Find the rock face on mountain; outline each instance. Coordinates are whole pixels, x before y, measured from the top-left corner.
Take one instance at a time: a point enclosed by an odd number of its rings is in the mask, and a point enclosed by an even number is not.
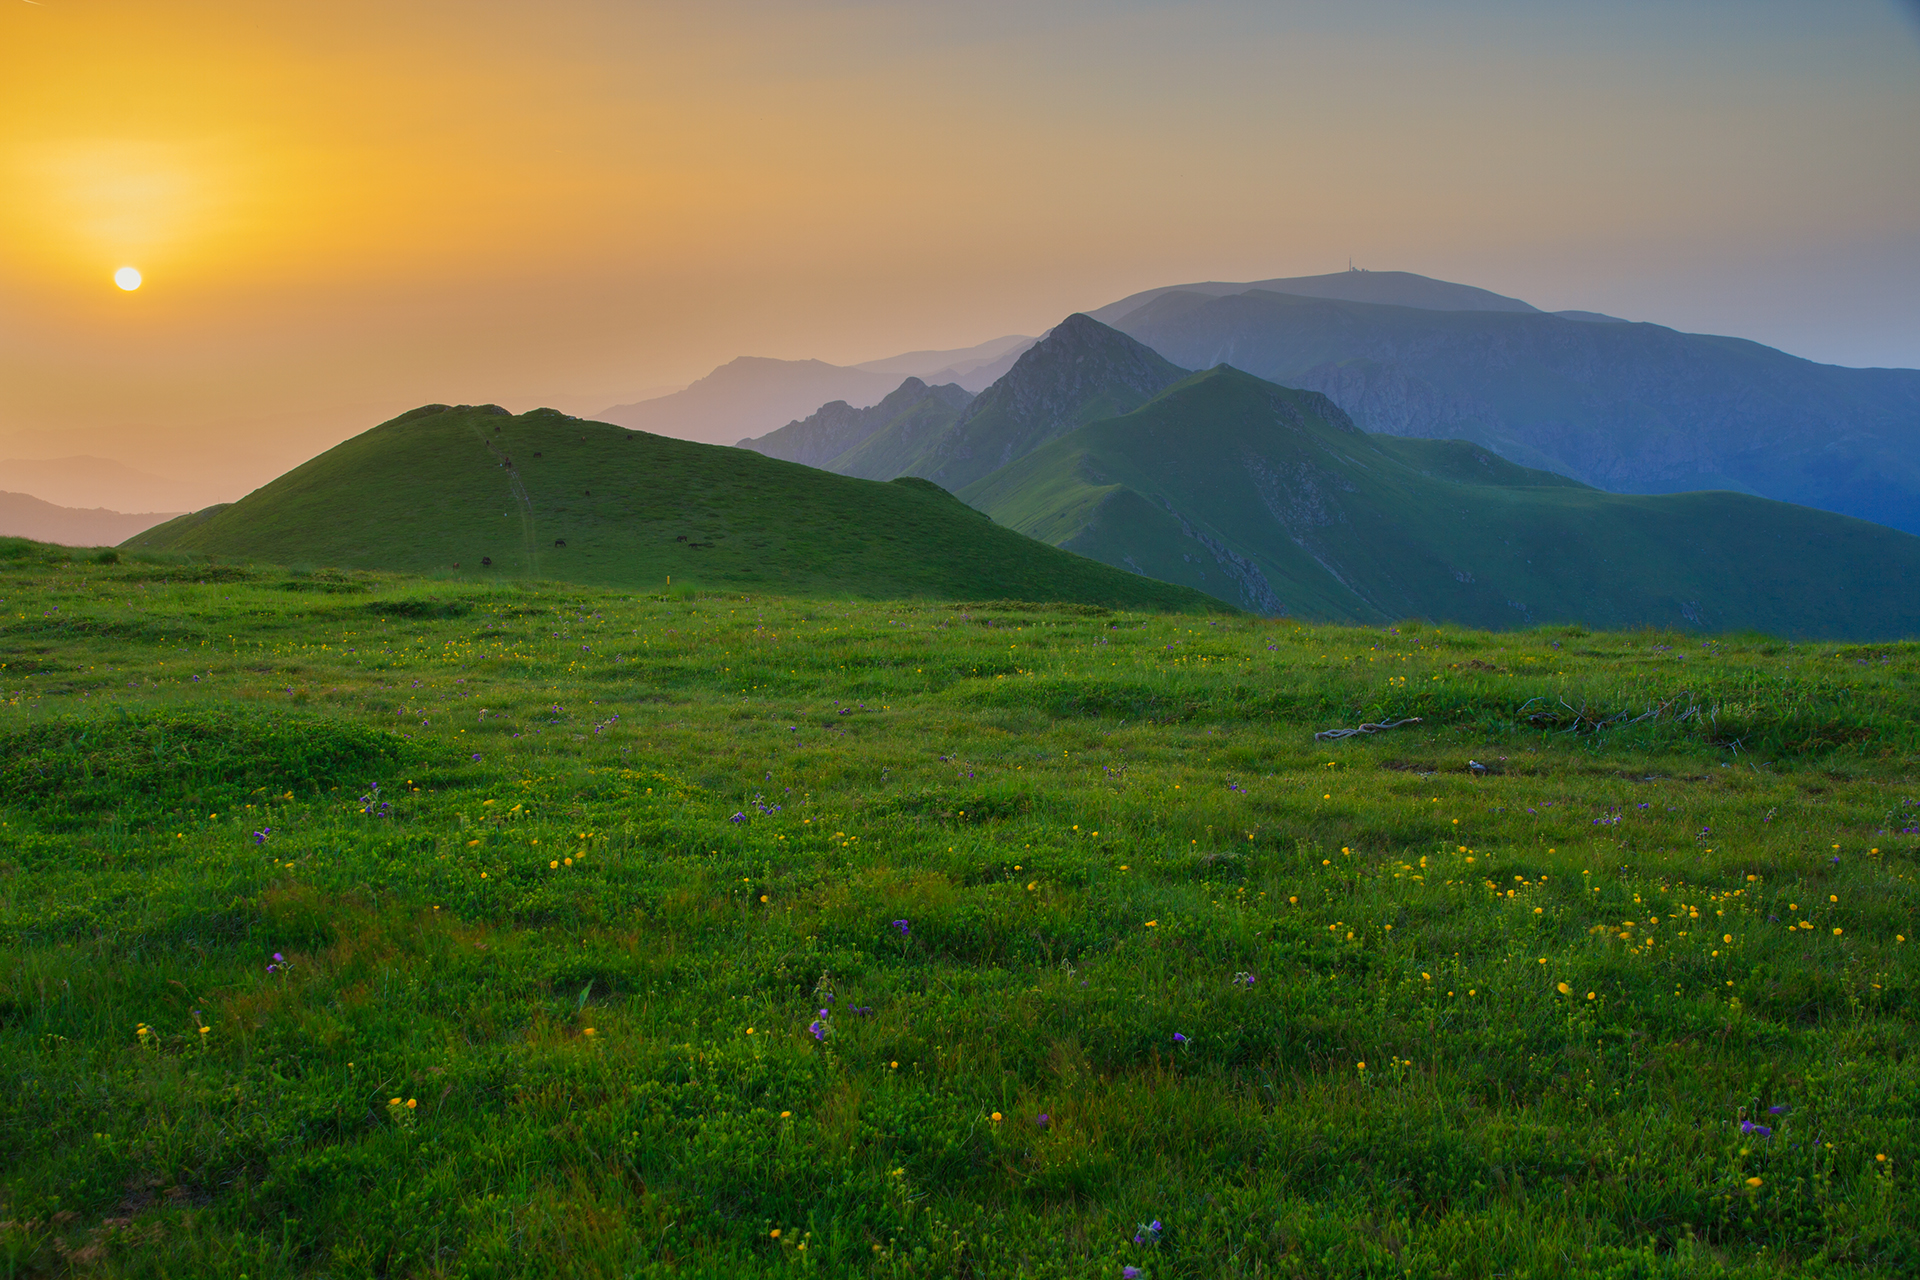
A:
[[[1167,291],[1114,322],[1118,327],[1175,361],[1197,367],[1226,363],[1279,383],[1324,392],[1372,433],[1473,440],[1522,465],[1550,469],[1615,492],[1653,493],[1726,488],[1817,507],[1920,533],[1920,371],[1826,367],[1744,340],[1681,333],[1661,326],[1513,311],[1438,311],[1254,291],[1225,296]]]
[[[1189,374],[1149,347],[1085,315],[1076,312],[1021,356],[1008,372],[973,401],[952,428],[936,438],[909,471],[955,491],[1085,423],[1131,411]]]
[[[811,466],[874,479],[890,479],[901,473],[869,474],[872,468],[835,465],[835,460],[891,427],[913,435],[934,434],[952,425],[974,396],[956,383],[930,386],[917,377],[909,377],[877,404],[859,409],[842,400],[827,403],[809,416],[758,438],[740,440],[739,447]]]

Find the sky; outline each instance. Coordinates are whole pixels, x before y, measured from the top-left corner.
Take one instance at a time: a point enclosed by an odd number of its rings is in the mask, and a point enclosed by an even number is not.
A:
[[[1028,332],[1153,285],[1319,273],[1355,264],[1476,284],[1550,309],[1579,308],[1756,340],[1833,364],[1920,366],[1920,7],[1906,0],[987,0],[704,0],[698,5],[637,0],[0,0],[0,460],[99,456],[167,478],[180,506],[230,499],[346,437],[421,402],[489,402],[587,413],[684,384],[740,354],[852,362]],[[123,265],[144,275],[132,293],[113,283]]]

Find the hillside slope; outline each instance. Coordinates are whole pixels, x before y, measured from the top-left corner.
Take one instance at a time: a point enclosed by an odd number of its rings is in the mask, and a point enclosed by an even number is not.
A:
[[[973,400],[950,426],[937,430],[927,421],[903,421],[876,433],[860,445],[825,464],[833,471],[879,479],[902,475],[922,476],[955,491],[1079,425],[1135,408],[1188,374],[1139,342],[1082,314],[1069,317],[1019,356],[1008,371]]]
[[[445,572],[463,578],[541,577],[620,587],[657,589],[667,584],[800,595],[1058,600],[1140,609],[1183,610],[1218,607],[1197,592],[1119,571],[1002,528],[925,481],[878,483],[834,475],[743,450],[674,440],[540,410],[515,417],[495,406],[425,406],[354,437],[228,507],[181,518],[131,538],[128,546],[176,549],[284,564]]]
[[[773,457],[871,479],[891,479],[903,473],[883,461],[876,466],[835,465],[835,459],[860,447],[874,436],[891,429],[894,439],[921,443],[952,426],[974,396],[956,383],[930,386],[917,377],[909,377],[879,403],[859,409],[843,401],[829,402],[807,417],[760,437],[740,440],[739,446]]]
[[[1132,414],[1082,427],[966,489],[960,496],[1007,525],[1114,565],[1199,588],[1253,611],[1368,622],[1420,615],[1490,628],[1569,620],[1609,628],[1650,626],[1717,631],[1755,629],[1783,635],[1882,638],[1920,633],[1920,599],[1896,585],[1920,580],[1920,538],[1833,514],[1731,493],[1631,496],[1611,494],[1510,464],[1471,444],[1370,437],[1319,393],[1286,389],[1223,366],[1191,378]]]
[[[1175,362],[1200,369],[1224,362],[1275,382],[1324,392],[1371,433],[1474,440],[1525,466],[1547,468],[1615,492],[1661,493],[1718,488],[1741,490],[1920,532],[1920,371],[1825,367],[1746,340],[1680,333],[1657,325],[1576,321],[1541,313],[1482,310],[1440,311],[1256,291],[1222,297],[1166,292],[1112,323]]]

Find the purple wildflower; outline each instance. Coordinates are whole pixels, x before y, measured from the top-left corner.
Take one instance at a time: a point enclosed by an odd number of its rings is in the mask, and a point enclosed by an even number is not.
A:
[[[817,1041],[823,1042],[826,1038],[827,1033],[825,1025],[817,1019],[809,1025],[808,1029]]]
[[[272,827],[266,827],[252,833],[252,837],[256,845],[264,845],[272,833]]]
[[[1743,1119],[1740,1123],[1741,1132],[1746,1135],[1754,1135],[1763,1139],[1770,1138],[1773,1130],[1767,1126],[1757,1124]]]
[[[482,754],[477,752],[472,754],[471,759],[474,762],[480,762],[482,759]]]
[[[1773,1115],[1781,1115],[1786,1114],[1789,1109],[1786,1104],[1778,1104],[1768,1108],[1768,1114]]]
[[[1040,1113],[1037,1118],[1036,1122],[1039,1127],[1044,1128],[1050,1126],[1050,1115],[1047,1113]]]
[[[1138,1267],[1130,1265],[1123,1266],[1122,1274],[1123,1280],[1138,1280],[1142,1273]],[[1274,647],[1270,645],[1270,649]]]
[[[897,919],[891,923],[903,936],[908,936],[910,928],[909,923],[906,919]]]
[[[1184,1034],[1177,1032],[1173,1034],[1173,1042],[1182,1044],[1187,1043],[1188,1039]]]

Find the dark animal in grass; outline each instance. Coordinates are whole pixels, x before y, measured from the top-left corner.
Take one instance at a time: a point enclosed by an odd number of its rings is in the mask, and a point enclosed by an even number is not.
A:
[[[492,563],[490,557],[482,557],[481,563],[483,567],[490,567]]]
[[[563,548],[567,545],[565,539],[556,539],[553,545],[557,548]]]

